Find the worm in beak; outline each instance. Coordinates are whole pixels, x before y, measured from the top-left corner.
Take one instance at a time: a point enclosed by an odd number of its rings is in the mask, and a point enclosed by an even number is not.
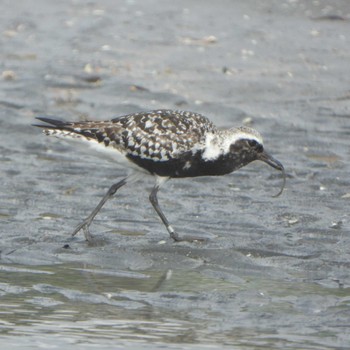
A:
[[[276,169],[281,171],[282,173],[283,178],[283,182],[280,190],[277,194],[273,195],[273,197],[277,197],[281,195],[284,189],[286,182],[286,174],[283,165],[278,160],[274,158],[264,151],[259,155],[258,160],[260,160],[266,163],[272,167]]]

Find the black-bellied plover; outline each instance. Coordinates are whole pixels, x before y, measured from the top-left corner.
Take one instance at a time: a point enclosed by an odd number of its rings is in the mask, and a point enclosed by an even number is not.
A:
[[[172,239],[179,241],[183,240],[172,227],[160,208],[157,197],[158,190],[169,178],[177,178],[224,175],[232,172],[255,160],[260,160],[281,171],[283,175],[283,186],[277,195],[282,193],[285,183],[285,174],[283,165],[278,161],[265,152],[261,135],[253,129],[244,126],[220,131],[208,118],[194,112],[166,110],[155,110],[153,111],[136,113],[123,116],[107,121],[94,121],[68,122],[42,117],[36,118],[48,124],[38,126],[44,128],[43,132],[47,135],[75,139],[85,142],[101,151],[109,153],[117,163],[124,165],[130,170],[130,174],[117,183],[113,184],[97,206],[87,218],[73,231],[73,236],[82,229],[88,242],[92,239],[89,228],[94,218],[108,199],[112,197],[122,186],[137,181],[146,174],[155,176],[156,183],[151,192],[149,198],[155,210],[166,227]]]

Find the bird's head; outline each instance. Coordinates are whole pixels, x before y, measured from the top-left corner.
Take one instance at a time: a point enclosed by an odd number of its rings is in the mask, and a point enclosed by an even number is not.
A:
[[[227,145],[230,153],[232,157],[237,163],[237,168],[243,167],[253,161],[258,160],[262,161],[274,168],[282,172],[283,178],[283,183],[281,189],[275,196],[279,196],[283,191],[285,185],[286,177],[284,168],[281,162],[274,158],[268,153],[264,150],[263,140],[260,134],[255,130],[251,128],[245,127],[241,127],[237,128],[231,129],[229,131],[231,135],[227,139]]]

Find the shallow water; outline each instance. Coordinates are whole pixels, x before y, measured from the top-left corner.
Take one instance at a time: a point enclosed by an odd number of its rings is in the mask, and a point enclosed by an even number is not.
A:
[[[246,2],[224,1],[220,3],[183,1],[175,3],[148,1],[91,2],[66,0],[55,4],[42,1],[3,1],[1,14],[2,74],[0,81],[0,333],[2,348],[91,348],[194,349],[232,347],[239,349],[347,349],[350,342],[350,314],[349,135],[349,5],[347,1],[292,1]],[[120,190],[98,215],[91,228],[95,239],[93,244],[86,243],[82,234],[69,237],[75,226],[90,212],[110,186],[125,175],[125,170],[80,148],[43,135],[31,125],[37,115],[53,115],[66,119],[108,119],[116,115],[155,108],[187,109],[206,114],[221,128],[247,123],[262,132],[267,150],[283,163],[287,172],[287,186],[281,197],[272,198],[282,183],[281,174],[263,164],[255,163],[227,177],[172,180],[159,192],[159,201],[169,220],[181,235],[190,234],[208,238],[208,242],[172,243],[148,201],[148,195],[153,185],[151,178]]]
[[[200,273],[186,270],[130,272],[75,265],[62,264],[57,266],[42,266],[36,269],[23,266],[1,265],[2,277],[12,283],[1,283],[2,308],[0,316],[2,320],[1,330],[8,340],[16,336],[52,346],[52,338],[64,339],[64,343],[73,344],[85,343],[90,345],[129,344],[136,341],[157,344],[170,344],[178,343],[215,345],[222,344],[268,348],[278,348],[290,343],[308,349],[323,349],[336,345],[340,341],[339,330],[347,328],[349,302],[347,289],[333,289],[302,282],[298,277],[288,282],[258,277],[230,276],[229,280],[216,276],[214,270],[207,268]],[[46,334],[39,340],[38,335]],[[304,329],[300,335],[301,324]]]

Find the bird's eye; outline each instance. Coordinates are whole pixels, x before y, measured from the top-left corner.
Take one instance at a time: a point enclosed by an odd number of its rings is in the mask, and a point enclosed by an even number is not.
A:
[[[250,147],[255,148],[257,147],[258,143],[256,140],[248,140],[248,143]]]
[[[258,141],[254,140],[249,140],[248,143],[250,147],[255,149],[258,152],[262,152],[263,150],[263,146]]]

